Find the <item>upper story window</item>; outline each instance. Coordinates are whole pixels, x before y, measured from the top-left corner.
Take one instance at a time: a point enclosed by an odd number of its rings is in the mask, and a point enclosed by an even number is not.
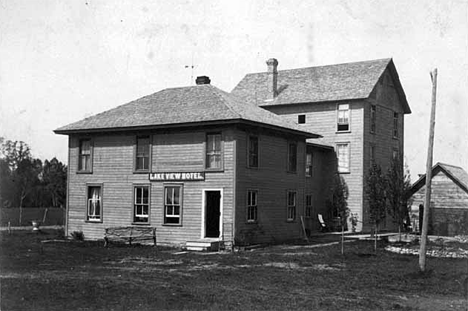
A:
[[[371,144],[370,147],[370,165],[372,166],[375,162],[375,145]]]
[[[171,186],[165,186],[164,219],[164,224],[181,225],[182,205],[182,186]]]
[[[102,220],[102,190],[101,186],[88,186],[87,201],[87,220],[90,221],[97,222],[101,222]]]
[[[287,220],[290,221],[294,221],[296,216],[296,207],[297,199],[296,201],[297,193],[294,191],[288,191],[287,194]]]
[[[258,158],[259,158],[258,154],[259,150],[259,146],[258,137],[256,136],[249,136],[248,162],[248,166],[250,167],[257,168],[258,166]]]
[[[247,193],[247,222],[252,223],[257,222],[258,216],[258,204],[257,200],[258,196],[258,192],[253,190],[249,190]]]
[[[293,172],[294,174],[297,170],[297,144],[294,142],[289,142],[288,145],[288,172]]]
[[[222,156],[221,135],[219,132],[214,134],[207,134],[206,141],[206,169],[222,169]]]
[[[370,116],[370,131],[371,133],[375,133],[376,129],[376,107],[375,105],[371,105]]]
[[[79,152],[78,167],[78,171],[83,172],[91,172],[92,170],[92,146],[91,139],[81,139],[79,142]]]
[[[298,124],[305,124],[306,122],[306,115],[298,115]]]
[[[337,146],[338,169],[338,172],[343,173],[349,173],[350,171],[350,160],[349,143],[338,143]]]
[[[149,212],[150,208],[149,195],[149,186],[134,186],[134,214],[133,221],[136,223],[149,223]]]
[[[313,160],[313,154],[312,152],[308,152],[306,155],[306,162],[305,173],[307,177],[311,177],[312,176]]]
[[[138,171],[148,171],[150,166],[150,137],[148,136],[140,136],[142,137],[137,137],[136,148],[135,170]]]
[[[348,131],[350,130],[349,109],[349,104],[340,104],[338,105],[337,124],[337,131]]]
[[[394,112],[393,117],[393,138],[398,138],[399,136],[398,130],[399,116],[397,112]]]

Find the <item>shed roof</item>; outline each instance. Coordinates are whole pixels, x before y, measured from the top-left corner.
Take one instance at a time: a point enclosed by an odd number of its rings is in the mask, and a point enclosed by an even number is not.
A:
[[[253,123],[282,130],[309,137],[321,137],[319,135],[308,132],[300,128],[295,124],[285,120],[278,116],[254,105],[249,104],[233,95],[223,91],[209,84],[188,87],[170,88],[163,90],[82,120],[56,129],[54,133],[65,134],[149,128],[153,128],[173,126],[188,126],[228,122],[229,121]]]
[[[432,177],[440,171],[442,171],[460,187],[466,192],[468,193],[468,173],[464,169],[460,167],[442,163],[439,162],[432,167]],[[426,179],[426,174],[420,176],[420,178],[414,183],[410,189],[410,194],[417,192],[421,187],[425,185]]]
[[[404,109],[404,113],[411,113],[407,100],[399,79],[398,74],[391,58],[366,61],[322,66],[278,71],[277,82],[278,94],[273,101],[267,101],[267,72],[247,74],[231,92],[249,103],[261,106],[265,106],[332,101],[351,100],[368,98],[382,75],[388,69],[392,77]]]

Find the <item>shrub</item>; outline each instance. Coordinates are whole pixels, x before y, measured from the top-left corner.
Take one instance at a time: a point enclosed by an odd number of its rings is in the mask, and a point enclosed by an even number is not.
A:
[[[83,241],[84,239],[84,235],[82,231],[73,231],[71,234],[72,238],[77,241]]]

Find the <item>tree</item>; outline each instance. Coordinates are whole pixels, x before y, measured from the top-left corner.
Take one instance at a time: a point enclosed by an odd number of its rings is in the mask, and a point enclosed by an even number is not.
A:
[[[329,203],[334,217],[339,217],[342,221],[342,225],[344,225],[346,220],[349,215],[349,210],[347,200],[349,193],[347,185],[342,176],[337,172],[333,177],[331,192],[331,199]]]
[[[374,233],[377,234],[379,227],[380,223],[385,219],[386,215],[386,183],[380,165],[374,163],[369,170],[368,175],[366,181],[366,191],[369,207],[369,212],[370,218],[374,225]],[[375,246],[376,249],[376,243]]]
[[[401,235],[401,229],[405,221],[408,217],[409,211],[409,207],[407,193],[411,185],[410,176],[408,168],[403,169],[403,164],[400,157],[395,157],[392,161],[386,175],[386,179],[387,189],[386,193],[387,201],[387,209],[394,221],[398,226],[399,232]]]
[[[42,174],[43,191],[43,195],[47,195],[49,201],[46,206],[60,207],[65,205],[66,192],[67,167],[59,161],[54,157],[51,161],[45,160],[44,162]]]

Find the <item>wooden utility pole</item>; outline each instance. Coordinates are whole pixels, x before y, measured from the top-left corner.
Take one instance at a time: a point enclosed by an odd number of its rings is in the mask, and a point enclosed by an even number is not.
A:
[[[430,119],[429,140],[427,158],[426,171],[425,194],[425,198],[423,218],[423,222],[421,232],[421,237],[419,255],[419,263],[420,271],[423,272],[426,270],[426,249],[428,228],[428,224],[430,209],[431,187],[432,172],[433,152],[435,125],[436,100],[437,78],[437,68],[431,72],[432,86],[432,103]]]

